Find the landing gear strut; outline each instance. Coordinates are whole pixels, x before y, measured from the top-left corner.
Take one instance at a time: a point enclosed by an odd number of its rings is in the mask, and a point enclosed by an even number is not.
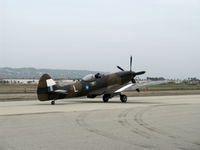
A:
[[[55,105],[55,100],[53,100],[52,102],[51,100],[51,105]]]
[[[126,103],[127,101],[127,96],[125,95],[120,95],[120,99],[122,103]]]

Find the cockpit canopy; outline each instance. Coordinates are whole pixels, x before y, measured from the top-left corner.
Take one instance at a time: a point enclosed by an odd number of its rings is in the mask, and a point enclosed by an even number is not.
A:
[[[96,80],[97,79],[102,78],[103,74],[98,73],[96,74],[91,74],[87,75],[81,79],[84,81],[91,82]]]

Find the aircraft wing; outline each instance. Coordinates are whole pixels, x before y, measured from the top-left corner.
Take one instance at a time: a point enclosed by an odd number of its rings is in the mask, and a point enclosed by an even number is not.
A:
[[[109,86],[105,88],[100,89],[90,92],[91,95],[97,95],[108,94],[113,93],[117,90],[123,87],[124,86],[120,85],[116,84],[116,85]]]
[[[149,87],[150,86],[162,84],[170,82],[166,80],[163,81],[155,81],[145,82],[135,83],[131,83],[127,85],[124,86],[116,91],[114,92],[117,93],[130,91],[133,91],[139,88]]]

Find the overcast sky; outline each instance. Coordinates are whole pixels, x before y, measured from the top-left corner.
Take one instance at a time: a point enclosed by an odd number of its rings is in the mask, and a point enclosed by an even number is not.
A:
[[[42,68],[65,69],[73,69],[90,70],[112,72],[118,71],[115,65],[119,65],[125,69],[129,69],[129,56],[133,55],[134,70],[138,71],[143,70],[148,70],[146,76],[163,76],[167,78],[179,78],[196,77],[200,78],[200,0],[97,0],[28,0],[0,0],[0,67],[31,67]]]

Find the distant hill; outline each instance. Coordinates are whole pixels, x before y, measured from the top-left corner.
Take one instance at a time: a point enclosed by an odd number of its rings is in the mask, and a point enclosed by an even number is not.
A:
[[[27,68],[11,68],[5,67],[7,68],[0,68],[0,78],[19,78],[36,79],[40,78],[42,74],[47,73],[53,78],[56,79],[79,79],[83,77],[88,74],[93,74],[98,73],[94,71],[82,70],[70,70],[52,69],[45,69]]]

